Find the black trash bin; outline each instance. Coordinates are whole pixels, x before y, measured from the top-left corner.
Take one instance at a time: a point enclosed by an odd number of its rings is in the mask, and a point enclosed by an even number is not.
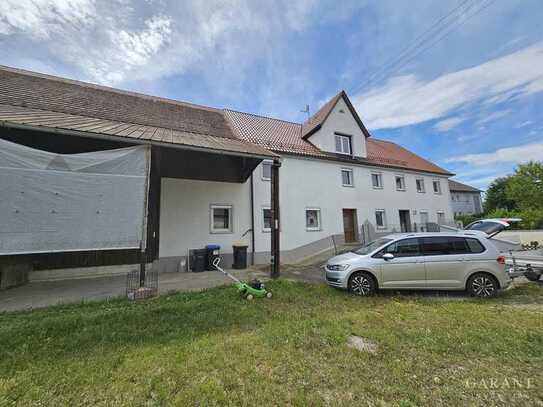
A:
[[[213,263],[215,259],[220,258],[220,245],[216,245],[212,244],[206,246],[206,263],[207,265],[206,270],[208,270],[212,271],[217,270]]]
[[[201,272],[205,271],[206,267],[207,253],[207,249],[194,249],[191,256],[190,263],[191,268],[190,266],[192,272]]]
[[[232,268],[235,269],[246,269],[247,267],[247,250],[248,246],[246,245],[242,245],[238,246],[233,246],[233,263]]]

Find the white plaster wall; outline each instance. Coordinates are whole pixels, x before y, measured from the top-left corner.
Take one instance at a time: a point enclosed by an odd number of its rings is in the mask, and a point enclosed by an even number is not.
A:
[[[335,234],[344,234],[342,208],[357,209],[358,225],[362,225],[367,220],[375,224],[375,209],[385,209],[387,225],[400,225],[398,210],[407,208],[411,213],[411,222],[420,223],[420,211],[424,210],[428,212],[430,222],[437,222],[437,211],[444,211],[447,222],[453,219],[447,177],[374,167],[352,166],[321,160],[284,156],[280,173],[281,235],[281,250],[289,250]],[[269,206],[270,198],[269,182],[261,179],[262,170],[260,165],[254,172],[255,192],[255,247],[257,252],[270,250],[269,234],[262,231],[262,214],[261,207]],[[318,231],[307,231],[305,224],[305,211],[306,207],[316,207],[321,209],[322,230]],[[341,180],[341,168],[352,168],[354,178],[354,187],[343,187]],[[371,172],[380,172],[383,177],[383,189],[372,189]],[[406,184],[406,191],[396,191],[395,174],[404,174]],[[420,177],[425,179],[425,193],[416,192],[415,179]],[[433,194],[432,179],[440,179],[442,194]],[[413,209],[417,211],[416,215],[412,214]]]
[[[161,186],[160,239],[159,257],[180,256],[186,255],[188,249],[202,248],[208,244],[220,244],[222,253],[232,253],[232,244],[240,239],[242,234],[250,228],[251,221],[249,180],[243,184],[235,183],[200,181],[192,180],[163,178]],[[210,208],[211,204],[228,204],[233,206],[233,233],[210,233]],[[249,245],[251,240],[249,232],[245,239]]]
[[[350,111],[344,100],[341,98],[333,109],[327,119],[323,124],[320,130],[310,136],[308,140],[323,151],[336,152],[335,145],[335,132],[337,132],[352,136],[352,146],[354,155],[358,157],[367,157],[365,136]]]
[[[468,214],[476,214],[482,212],[480,197],[480,193],[464,192],[452,192],[451,195],[451,201],[453,213]],[[473,201],[475,196],[477,199],[477,204]],[[452,200],[452,198],[453,197],[456,199]]]

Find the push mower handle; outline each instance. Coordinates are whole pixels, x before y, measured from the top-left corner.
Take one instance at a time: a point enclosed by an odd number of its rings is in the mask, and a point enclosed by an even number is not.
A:
[[[214,267],[218,267],[219,264],[221,260],[220,257],[218,257],[214,259],[212,263]]]

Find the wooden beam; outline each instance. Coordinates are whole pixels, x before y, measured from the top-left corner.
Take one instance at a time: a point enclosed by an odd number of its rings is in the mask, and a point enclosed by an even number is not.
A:
[[[271,178],[271,212],[272,218],[271,249],[271,278],[278,278],[280,274],[280,225],[279,190],[279,169],[282,163],[278,160],[274,160],[272,165]]]

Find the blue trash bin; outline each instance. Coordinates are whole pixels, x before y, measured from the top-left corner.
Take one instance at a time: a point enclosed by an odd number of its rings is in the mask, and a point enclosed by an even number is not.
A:
[[[212,244],[208,245],[206,245],[206,249],[207,255],[206,254],[207,260],[207,266],[206,270],[212,271],[217,270],[213,264],[214,260],[218,258],[220,258],[220,245]]]

